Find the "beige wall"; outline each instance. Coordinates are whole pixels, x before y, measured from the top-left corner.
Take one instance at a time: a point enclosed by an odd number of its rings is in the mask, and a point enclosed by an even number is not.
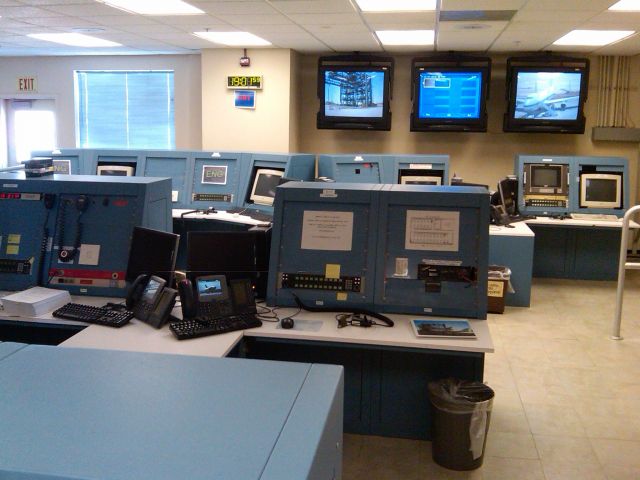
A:
[[[74,93],[74,70],[174,70],[175,98],[175,117],[176,149],[201,149],[201,114],[200,59],[199,55],[155,55],[153,56],[79,56],[57,57],[8,57],[0,58],[0,98],[14,98],[29,97],[33,94],[23,95],[16,94],[16,80],[18,76],[32,75],[37,77],[38,87],[37,97],[54,98],[56,105],[57,135],[59,148],[76,147]]]
[[[397,56],[394,75],[393,98],[391,103],[392,127],[390,132],[322,130],[316,129],[316,115],[319,108],[319,101],[316,94],[317,57],[308,55],[301,58],[298,84],[302,86],[300,103],[298,147],[300,151],[318,153],[367,153],[450,154],[450,175],[455,172],[467,181],[495,186],[498,180],[513,172],[514,155],[520,154],[591,155],[621,156],[629,159],[631,170],[632,200],[636,193],[639,149],[637,143],[605,142],[591,142],[591,128],[596,117],[597,58],[592,61],[589,97],[586,106],[587,129],[584,135],[534,134],[502,133],[503,115],[506,107],[505,94],[506,57],[493,58],[492,76],[488,106],[489,123],[487,133],[445,133],[409,132],[409,119],[411,111],[410,72],[411,56]],[[634,75],[634,94],[637,101],[637,89],[640,76]],[[632,108],[632,114],[635,119],[640,115],[640,107]],[[640,59],[634,59],[633,71],[638,72]]]
[[[251,61],[251,67],[240,67],[239,60],[243,53],[242,49],[209,49],[201,51],[202,68],[202,145],[205,150],[259,151],[270,152],[287,152],[290,148],[291,82],[292,60],[293,54],[290,50],[274,49],[255,49],[247,51]],[[263,75],[264,87],[256,93],[256,110],[240,109],[233,106],[233,91],[226,87],[227,76],[236,74],[245,75]]]

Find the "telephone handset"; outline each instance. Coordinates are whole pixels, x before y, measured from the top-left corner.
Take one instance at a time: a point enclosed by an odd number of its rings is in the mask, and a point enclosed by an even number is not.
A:
[[[256,310],[254,293],[249,279],[232,279],[228,287],[225,275],[197,276],[193,284],[190,280],[183,280],[178,284],[184,320],[196,317],[205,318],[223,317],[241,314],[256,314]]]
[[[61,262],[68,262],[73,260],[81,246],[83,226],[81,219],[88,207],[90,202],[88,196],[84,195],[81,195],[76,198],[75,202],[68,199],[60,202],[58,223],[59,237],[59,246],[58,257]],[[74,203],[78,212],[76,220],[76,234],[74,244],[71,249],[65,247],[65,227],[66,211],[67,205]]]
[[[175,304],[177,294],[176,290],[167,287],[165,280],[156,276],[144,275],[139,275],[130,288],[126,298],[126,308],[133,311],[135,317],[156,328],[161,328],[167,321]]]

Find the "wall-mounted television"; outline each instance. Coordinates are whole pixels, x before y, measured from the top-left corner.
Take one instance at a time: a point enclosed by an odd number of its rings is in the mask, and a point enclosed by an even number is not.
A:
[[[323,57],[319,58],[318,77],[318,96],[320,100],[320,109],[317,115],[317,129],[325,129],[391,130],[390,96],[391,98],[392,62],[384,62],[374,61],[376,57],[339,56],[335,57]]]
[[[597,208],[622,209],[622,174],[610,173],[580,173],[580,187],[579,206],[582,208]]]
[[[411,117],[411,131],[487,131],[487,111],[486,107],[487,87],[489,79],[489,69],[484,67],[460,67],[414,66],[412,78],[413,88],[413,109]]]
[[[508,103],[503,126],[504,132],[551,133],[584,133],[585,126],[584,107],[588,91],[589,61],[586,59],[570,59],[554,62],[519,62],[509,58],[507,69],[507,95]]]

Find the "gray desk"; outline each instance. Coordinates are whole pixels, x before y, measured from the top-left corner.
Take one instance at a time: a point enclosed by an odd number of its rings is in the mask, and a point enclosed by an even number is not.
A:
[[[33,478],[134,480],[147,479],[328,479],[341,477],[342,402],[342,369],[334,366],[297,363],[269,362],[99,350],[1,344],[3,349],[11,347],[14,351],[0,360],[0,384],[2,388],[2,407],[0,416],[0,478],[25,479]]]

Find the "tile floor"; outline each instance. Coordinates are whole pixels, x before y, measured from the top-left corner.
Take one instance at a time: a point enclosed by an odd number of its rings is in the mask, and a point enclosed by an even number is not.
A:
[[[489,315],[488,320],[496,352],[486,355],[485,380],[496,392],[483,467],[471,472],[456,472],[439,467],[431,460],[431,442],[345,434],[343,473],[344,480],[482,479],[488,480],[639,480],[640,473],[640,271],[628,271],[625,291],[622,327],[623,341],[609,340],[615,305],[616,282],[575,281],[554,279],[533,279],[531,308],[507,307],[503,315]]]

